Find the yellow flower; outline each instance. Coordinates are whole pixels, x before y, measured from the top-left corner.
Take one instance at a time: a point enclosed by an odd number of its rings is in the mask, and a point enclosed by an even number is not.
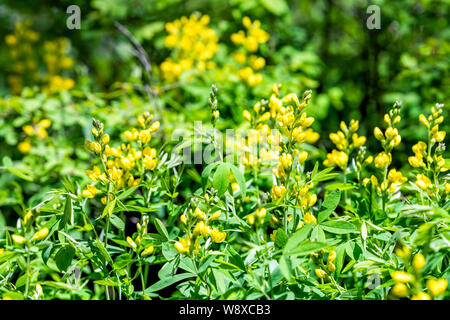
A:
[[[435,133],[433,137],[436,142],[441,142],[445,139],[446,133],[445,131],[439,131]]]
[[[101,173],[100,169],[96,166],[95,167],[94,165],[93,170],[86,170],[86,174],[90,180],[91,179],[94,182],[98,180],[101,175]]]
[[[151,135],[150,130],[142,130],[139,134],[139,139],[142,143],[146,144],[147,143],[151,140]]]
[[[149,129],[152,133],[153,132],[157,131],[160,127],[160,123],[159,121],[155,121],[150,127]]]
[[[285,194],[286,190],[286,189],[283,185],[277,186],[278,185],[273,185],[272,188],[272,196],[275,201],[279,199]]]
[[[374,162],[376,167],[379,168],[383,168],[391,164],[392,158],[392,157],[390,153],[388,154],[383,151],[376,156]]]
[[[408,289],[406,285],[402,283],[398,283],[394,285],[391,291],[393,295],[394,295],[401,298],[402,297],[406,297],[409,293]]]
[[[381,140],[384,139],[384,136],[382,132],[379,127],[375,127],[374,129],[374,133],[375,137],[377,140]]]
[[[408,161],[411,166],[417,168],[425,165],[423,161],[423,157],[420,155],[415,155],[417,156],[412,156],[408,157]]]
[[[428,279],[426,285],[429,290],[433,296],[438,296],[446,291],[448,284],[447,280],[442,278],[440,279]]]
[[[330,261],[327,265],[327,267],[328,271],[333,272],[336,270],[336,266],[332,263]]]
[[[143,161],[142,159],[144,167],[149,170],[154,170],[156,168],[157,164],[157,159],[151,157],[146,155],[145,157],[144,155]]]
[[[366,141],[366,137],[364,136],[358,136],[355,132],[352,136],[353,146],[356,147],[360,147],[364,145]]]
[[[266,209],[264,208],[258,208],[255,213],[255,214],[261,221],[265,218],[266,214]]]
[[[33,136],[35,133],[33,126],[29,125],[26,125],[22,127],[22,129],[25,133],[26,134],[29,136]]]
[[[28,211],[24,217],[23,222],[24,220],[24,224],[27,224],[29,221],[30,223],[30,221],[32,217],[33,216],[32,211]]]
[[[445,186],[445,193],[450,194],[450,183],[446,183]]]
[[[320,269],[316,269],[314,270],[317,277],[322,279],[326,277],[326,272],[324,270]]]
[[[425,257],[420,253],[417,253],[414,257],[412,262],[413,266],[416,271],[417,272],[421,271],[424,267],[426,263]]]
[[[404,283],[411,282],[414,280],[413,276],[403,271],[396,271],[392,273],[392,278],[394,281]]]
[[[23,244],[26,240],[25,238],[19,235],[13,235],[12,238],[15,243],[19,244]]]
[[[86,187],[88,188],[82,191],[82,195],[87,198],[94,198],[97,193],[100,192],[96,187],[89,184]]]
[[[127,236],[126,241],[132,248],[136,248],[137,246],[136,244],[131,237]]]
[[[206,215],[204,211],[203,211],[199,208],[197,207],[194,211],[194,217],[196,217],[202,220],[205,220],[206,219]]]
[[[316,219],[312,214],[312,213],[308,211],[303,217],[304,222],[308,224],[311,223],[317,224],[317,220]]]
[[[28,139],[18,144],[18,149],[20,152],[25,154],[30,152],[31,148],[31,144]]]
[[[47,128],[51,126],[51,120],[47,119],[43,119],[39,122],[39,126],[41,126],[41,127],[46,129]]]
[[[395,253],[401,258],[405,259],[409,257],[410,253],[410,249],[408,247],[404,246],[400,246],[395,249]]]
[[[328,167],[331,167],[338,166],[341,168],[345,168],[347,164],[348,160],[348,156],[344,151],[332,150],[332,152],[327,154],[327,158],[324,160],[323,164]]]
[[[418,187],[423,190],[426,190],[432,186],[431,180],[426,176],[422,174],[418,174],[416,177],[416,183],[417,187]]]
[[[211,236],[212,240],[216,243],[220,243],[224,241],[226,237],[226,232],[220,232],[218,229],[214,228],[213,228],[211,232]]]
[[[124,132],[124,134],[125,138],[129,141],[133,141],[137,140],[139,133],[139,131],[135,128],[134,128],[130,131],[128,130]]]
[[[210,216],[209,221],[213,221],[219,219],[219,218],[221,215],[221,211],[219,211],[221,210],[217,211],[211,215],[211,218]]]
[[[419,292],[419,293],[415,295],[410,299],[413,300],[431,300],[431,298],[427,293],[423,292]]]
[[[102,139],[102,144],[105,145],[109,143],[110,141],[110,136],[108,134],[104,134],[103,138]]]
[[[49,230],[46,226],[35,233],[31,239],[31,241],[40,240],[44,239],[49,233]]]
[[[429,127],[429,123],[427,119],[424,114],[420,114],[419,119],[420,123],[421,123],[427,127]]]
[[[232,188],[233,194],[238,192],[240,189],[239,184],[237,182],[233,182],[231,186]]]
[[[141,254],[142,257],[145,256],[151,255],[154,251],[154,247],[152,246],[148,246]]]
[[[308,152],[306,151],[301,151],[298,158],[298,162],[301,163],[305,162],[307,160],[308,156]]]
[[[261,57],[251,56],[250,58],[250,62],[253,69],[258,70],[262,69],[265,65],[265,59]]]
[[[332,249],[329,253],[327,260],[328,263],[331,263],[336,259],[337,255],[335,251],[333,250]]]
[[[175,242],[174,246],[178,253],[179,252],[181,254],[185,253],[189,251],[191,242],[189,237],[185,237],[187,238],[180,238],[179,241]]]
[[[245,119],[250,122],[252,118],[250,112],[248,110],[244,110],[243,113],[243,115],[244,119]]]

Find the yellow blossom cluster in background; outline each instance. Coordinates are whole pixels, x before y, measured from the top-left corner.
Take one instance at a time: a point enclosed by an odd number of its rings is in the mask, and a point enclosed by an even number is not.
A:
[[[31,29],[32,23],[31,19],[24,22],[17,22],[13,33],[6,36],[5,38],[5,42],[8,48],[12,63],[12,68],[11,73],[8,77],[8,80],[12,93],[19,94],[24,86],[35,82],[39,80],[38,69],[37,71],[38,63],[36,58],[35,49],[36,51],[35,45],[40,37],[39,33]]]
[[[62,38],[45,42],[42,49],[38,42],[40,38],[40,34],[31,28],[32,24],[31,19],[24,22],[17,22],[13,33],[6,36],[5,41],[8,47],[10,56],[13,62],[11,71],[8,80],[12,93],[19,94],[25,85],[33,85],[38,84],[42,85],[44,90],[51,93],[57,92],[64,89],[68,90],[74,87],[74,79],[61,76],[63,72],[70,69],[74,64],[73,59],[67,56],[68,50],[68,43],[66,39]],[[39,73],[38,66],[40,62],[40,56],[41,48],[43,51],[43,62],[46,68],[46,73]]]
[[[173,50],[171,56],[161,63],[160,67],[164,78],[171,82],[178,80],[181,74],[186,71],[193,69],[199,72],[203,72],[206,68],[212,68],[215,64],[211,61],[218,49],[218,39],[214,30],[209,27],[210,17],[206,15],[193,14],[189,17],[182,17],[172,22],[166,23],[165,28],[168,33],[164,42],[166,47]]]
[[[47,129],[51,126],[51,120],[47,119],[43,119],[33,124],[23,125],[22,129],[26,136],[25,140],[18,144],[18,149],[21,153],[25,154],[30,152],[32,146],[31,141],[32,137],[42,140],[47,139],[48,135]]]
[[[250,86],[256,86],[261,83],[263,78],[261,73],[259,71],[265,66],[266,62],[264,58],[256,54],[260,45],[266,43],[269,39],[269,34],[261,28],[261,24],[259,20],[256,20],[252,22],[250,18],[246,16],[242,20],[242,22],[247,31],[241,30],[231,35],[232,42],[241,47],[233,53],[234,60],[241,65],[241,67],[238,72],[238,77]]]
[[[47,84],[46,89],[51,92],[55,92],[59,91],[63,89],[68,90],[74,87],[74,80],[70,78],[66,78],[61,76],[64,71],[70,69],[74,63],[73,59],[67,56],[68,46],[67,40],[63,38],[61,38],[51,41],[46,41],[44,44],[44,61],[47,69],[47,73],[44,78],[44,80]]]

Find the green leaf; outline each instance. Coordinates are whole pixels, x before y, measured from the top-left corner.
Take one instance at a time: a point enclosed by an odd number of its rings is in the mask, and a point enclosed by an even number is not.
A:
[[[113,214],[112,214],[110,218],[110,221],[112,225],[116,227],[116,228],[120,230],[124,230],[125,228],[125,224],[123,220],[119,217]]]
[[[113,214],[112,213],[114,210],[116,202],[116,198],[114,198],[114,199],[110,201],[104,209],[102,214],[102,218],[105,217],[108,213],[108,217],[109,217]]]
[[[102,286],[118,286],[117,282],[111,279],[106,279],[108,280],[95,280],[94,283],[95,283]]]
[[[231,164],[228,164],[238,184],[243,198],[245,198],[246,194],[246,182],[244,176],[240,170],[235,166]]]
[[[300,244],[295,248],[291,250],[286,252],[287,255],[292,256],[300,256],[307,255],[311,253],[322,249],[327,247],[328,245],[327,243],[317,242],[311,242],[310,240],[306,240]]]
[[[331,233],[340,234],[344,234],[356,232],[356,228],[352,223],[344,221],[326,221],[321,225],[324,230],[329,232]]]
[[[73,207],[72,200],[70,196],[67,196],[66,198],[64,210],[64,215],[62,221],[65,227],[69,222],[73,222]]]
[[[214,188],[218,190],[218,196],[219,198],[224,194],[228,187],[230,180],[229,182],[230,171],[229,167],[226,163],[222,163],[217,169],[213,177],[213,184]]]
[[[169,240],[169,235],[166,228],[162,222],[157,218],[155,218],[154,221],[155,226],[159,234],[160,234],[165,237],[166,240]]]
[[[206,189],[208,178],[210,177],[212,170],[221,162],[216,162],[209,164],[202,172],[201,178],[203,190],[204,192]]]
[[[56,246],[55,248],[52,242],[51,244],[42,251],[42,258],[44,262],[44,264],[47,264],[47,262],[49,259],[51,255],[56,248]]]
[[[191,273],[181,273],[158,281],[148,288],[144,290],[145,293],[149,293],[161,290],[175,283],[188,278],[195,277],[196,277],[196,275]]]
[[[323,203],[322,202],[322,207],[329,209],[335,210],[339,204],[341,196],[341,192],[338,188],[337,190],[333,190],[333,191],[327,194]]]
[[[286,234],[283,229],[279,228],[280,229],[277,229],[275,240],[275,245],[281,248],[283,248],[284,247],[288,240],[288,236]]]
[[[13,174],[22,179],[27,181],[32,182],[33,180],[32,173],[26,170],[16,168],[8,167],[6,169]]]
[[[133,194],[139,187],[139,184],[138,186],[134,186],[121,193],[118,197],[119,200],[127,199],[129,195]]]
[[[337,207],[340,201],[341,196],[341,192],[338,188],[338,190],[331,191],[331,192],[327,194],[323,203],[322,203],[321,210],[318,215],[318,222],[320,223],[326,220]],[[322,209],[323,207],[324,209],[323,211]]]
[[[292,271],[291,273],[292,267],[291,262],[288,256],[283,255],[280,257],[279,264],[280,270],[285,278],[286,278],[289,282],[292,277]]]
[[[312,222],[311,224],[307,224],[305,225],[294,233],[292,235],[288,240],[285,246],[284,251],[285,253],[293,250],[302,242],[309,237],[310,234],[313,227],[313,226]]]
[[[285,13],[289,10],[289,8],[285,0],[260,0],[261,5],[267,10],[273,14],[279,16]]]
[[[75,253],[75,249],[70,245],[66,245],[61,248],[60,248],[56,254],[55,259],[56,264],[60,271],[66,271],[69,266],[71,265],[73,257],[74,257]]]
[[[363,240],[366,240],[367,238],[367,229],[366,224],[363,220],[363,222],[361,226],[361,236]]]

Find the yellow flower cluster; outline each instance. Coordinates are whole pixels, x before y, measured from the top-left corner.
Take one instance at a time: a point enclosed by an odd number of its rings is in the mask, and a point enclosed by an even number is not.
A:
[[[320,279],[327,279],[331,278],[332,273],[336,270],[336,267],[333,262],[334,262],[337,257],[336,251],[332,250],[328,253],[328,255],[326,261],[326,265],[324,262],[323,255],[325,252],[324,250],[322,251],[311,254],[311,257],[315,263],[322,267],[320,268],[316,268],[314,271],[316,276]]]
[[[401,172],[396,170],[397,169],[391,169],[388,173],[386,179],[380,184],[377,178],[373,175],[369,178],[364,178],[363,182],[365,186],[370,182],[375,189],[379,192],[383,192],[386,191],[390,193],[394,193],[400,186],[406,182],[407,182],[407,178],[403,176]]]
[[[44,90],[53,93],[64,89],[69,91],[74,85],[74,80],[70,78],[66,78],[62,77],[63,71],[71,68],[74,63],[73,59],[67,56],[67,40],[63,38],[45,42],[43,48],[44,54],[43,59],[47,72],[43,77],[38,72],[39,57],[35,43],[39,40],[40,36],[37,32],[31,29],[32,22],[28,20],[24,22],[18,22],[15,27],[14,33],[10,34],[5,37],[5,41],[9,49],[9,53],[13,62],[12,67],[12,72],[8,77],[11,90],[14,94],[20,93],[24,86],[28,84],[44,83]]]
[[[172,22],[167,23],[165,27],[168,34],[165,39],[165,45],[167,48],[174,49],[172,56],[166,59],[160,66],[163,76],[167,80],[172,82],[177,80],[184,71],[194,69],[201,73],[207,68],[211,68],[215,64],[211,61],[218,49],[218,39],[213,29],[209,28],[210,19],[208,15],[193,14],[189,17],[183,17]]]
[[[11,90],[15,94],[20,93],[24,85],[36,82],[39,78],[37,71],[38,64],[35,58],[35,50],[34,45],[39,39],[40,35],[31,29],[32,23],[30,19],[24,22],[17,22],[13,33],[6,36],[5,41],[8,47],[10,56],[12,60],[12,73],[8,76],[8,80]]]
[[[71,68],[74,63],[73,59],[67,56],[67,52],[68,46],[67,40],[63,38],[61,38],[51,41],[46,41],[44,44],[44,60],[47,70],[47,74],[44,79],[47,84],[46,89],[51,93],[57,92],[61,90],[70,90],[74,85],[74,80],[70,78],[65,78],[61,76],[62,72]]]
[[[250,225],[254,225],[256,223],[257,225],[261,225],[263,224],[267,213],[265,208],[258,208],[258,209],[247,217],[247,219]]]
[[[429,291],[424,293],[422,282],[424,279],[422,272],[426,264],[426,258],[420,253],[415,254],[411,259],[410,249],[405,246],[400,247],[396,248],[395,252],[404,261],[406,266],[409,266],[409,272],[400,270],[394,271],[391,276],[395,283],[391,290],[392,295],[397,298],[403,298],[411,296],[411,300],[429,300],[442,294],[446,291],[448,284],[447,279],[437,279],[429,278],[426,282],[426,287]]]
[[[411,166],[420,170],[420,172],[416,176],[416,186],[422,190],[427,192],[428,196],[436,198],[436,201],[440,199],[439,173],[448,171],[449,169],[446,165],[443,155],[445,148],[443,142],[447,132],[439,130],[439,125],[444,122],[443,109],[443,104],[437,104],[431,108],[431,114],[427,117],[422,114],[419,117],[419,122],[427,128],[428,138],[427,142],[420,141],[411,148],[415,155],[409,157],[408,161]],[[443,188],[444,195],[450,193],[450,186],[447,182]]]
[[[335,145],[337,149],[332,150],[332,152],[327,154],[327,158],[324,160],[323,164],[328,167],[333,167],[337,166],[344,170],[347,166],[348,161],[349,157],[353,150],[360,147],[364,145],[366,141],[366,136],[358,136],[357,132],[359,128],[359,121],[351,119],[348,127],[343,120],[340,124],[341,130],[335,133],[332,133],[329,135],[330,139]],[[372,157],[368,157],[365,162],[369,165],[372,161]]]
[[[43,139],[47,139],[48,135],[47,129],[51,126],[51,120],[47,119],[43,119],[38,122],[32,125],[24,125],[22,128],[23,132],[26,134],[27,138],[22,142],[18,144],[18,150],[22,153],[26,154],[27,153],[31,150],[31,137],[35,137],[42,140]]]
[[[39,241],[44,239],[48,236],[49,232],[49,230],[47,227],[43,227],[45,228],[40,229],[34,233],[30,240],[32,242]],[[12,238],[15,244],[23,244],[27,242],[27,238],[24,237],[20,235],[14,234],[13,236],[12,234]]]
[[[129,143],[123,143],[117,147],[112,147],[109,145],[110,139],[109,135],[103,133],[103,124],[97,120],[93,121],[94,125],[92,132],[95,141],[86,141],[86,147],[93,152],[99,157],[102,164],[103,171],[95,165],[92,170],[86,170],[86,175],[94,182],[100,181],[101,184],[105,186],[109,183],[113,183],[114,191],[118,191],[124,187],[130,187],[139,185],[142,177],[146,170],[153,171],[157,165],[157,152],[155,148],[151,148],[148,144],[151,139],[151,134],[159,129],[160,124],[158,120],[152,123],[153,117],[150,113],[146,112],[144,115],[140,115],[137,119],[140,129],[134,128],[123,133],[124,137]],[[87,189],[82,191],[82,195],[88,198],[93,198],[98,193],[102,193],[94,185],[87,185]],[[103,204],[107,204],[110,199],[105,195],[101,200]],[[138,148],[132,147],[132,143],[136,143]]]
[[[375,127],[374,132],[375,138],[381,142],[383,149],[375,158],[374,161],[375,167],[379,169],[382,172],[383,178],[380,184],[377,177],[373,175],[369,178],[365,178],[363,182],[365,186],[370,182],[375,189],[383,194],[383,206],[386,200],[386,192],[393,193],[403,184],[407,181],[407,178],[402,175],[403,174],[395,169],[388,170],[389,167],[392,161],[392,150],[400,144],[401,138],[397,126],[401,120],[400,111],[401,102],[396,102],[393,107],[388,113],[384,115],[384,120],[387,125],[387,128],[383,134],[382,130],[378,127]]]
[[[126,242],[136,253],[142,257],[148,256],[154,253],[155,247],[151,244],[143,244],[142,240],[147,232],[147,228],[149,217],[145,215],[142,216],[142,221],[136,224],[137,228],[137,235],[133,238],[129,236],[126,237]]]
[[[242,66],[238,72],[238,77],[250,86],[256,86],[262,82],[262,74],[256,71],[261,70],[265,65],[265,58],[253,54],[259,49],[259,45],[266,43],[269,39],[269,34],[262,29],[260,21],[256,20],[253,23],[249,17],[244,17],[242,22],[247,31],[242,30],[231,35],[231,39],[234,44],[241,46],[241,49],[233,53],[234,60]]]
[[[227,233],[224,231],[220,231],[217,227],[211,226],[221,217],[221,211],[216,211],[212,213],[209,206],[206,213],[197,206],[194,211],[191,209],[180,217],[180,220],[186,231],[186,236],[173,243],[175,248],[180,254],[189,253],[196,255],[199,251],[201,247],[201,239],[211,238],[214,243],[221,243],[226,239]],[[205,199],[208,204],[213,199],[206,193]]]

